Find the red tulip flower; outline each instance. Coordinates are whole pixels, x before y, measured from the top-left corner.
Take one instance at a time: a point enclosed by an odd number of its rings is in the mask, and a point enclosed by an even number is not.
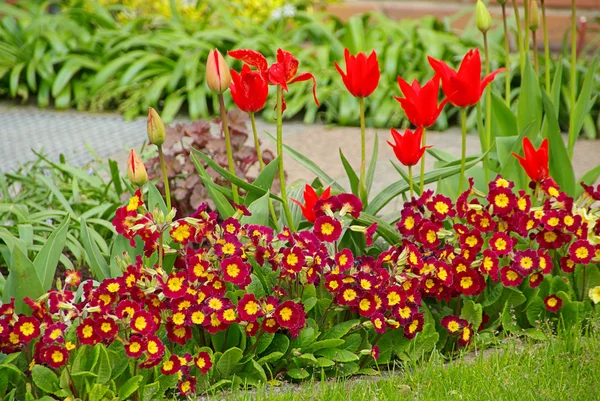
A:
[[[290,199],[295,203],[301,208],[303,214],[307,221],[314,223],[316,219],[314,208],[317,202],[317,201],[327,199],[330,197],[330,192],[331,188],[327,187],[322,193],[319,198],[315,191],[310,185],[306,184],[304,194],[304,205],[299,201],[295,199]]]
[[[233,101],[239,109],[247,113],[254,113],[262,109],[266,102],[268,94],[268,85],[261,74],[256,71],[251,71],[249,66],[245,64],[242,69],[241,74],[232,69],[231,74],[232,80],[230,85],[230,89]]]
[[[376,53],[374,50],[367,59],[366,53],[358,53],[356,56],[350,55],[349,50],[345,49],[344,54],[346,66],[346,72],[345,74],[336,61],[335,66],[342,78],[345,86],[352,95],[359,98],[369,97],[377,87],[380,77],[379,65]]]
[[[404,97],[394,97],[400,104],[410,122],[417,127],[429,127],[434,124],[448,101],[447,97],[438,106],[438,98],[440,81],[438,76],[434,76],[431,80],[421,87],[417,79],[410,85],[400,77],[398,77],[398,83]]]
[[[457,107],[467,107],[475,105],[480,99],[485,88],[495,77],[499,73],[505,70],[505,68],[498,69],[485,77],[481,81],[481,63],[480,54],[478,49],[471,49],[465,56],[462,61],[458,71],[453,70],[444,62],[428,57],[429,63],[441,80],[443,90],[450,103]]]
[[[422,147],[421,142],[423,131],[423,127],[418,127],[414,132],[409,129],[406,129],[403,135],[392,128],[391,133],[395,142],[394,144],[388,141],[388,143],[392,148],[398,160],[405,166],[413,166],[418,163],[427,148],[432,147],[431,145]]]
[[[548,165],[549,161],[548,150],[548,140],[544,139],[539,149],[535,150],[531,142],[527,136],[523,140],[524,158],[514,153],[512,154],[519,159],[519,162],[531,180],[535,182],[541,182],[549,176],[549,169]]]
[[[313,79],[313,94],[315,102],[319,107],[319,103],[316,96],[316,80],[312,73],[303,73],[297,74],[298,70],[299,62],[291,53],[281,49],[277,49],[277,62],[269,66],[267,60],[261,53],[248,49],[240,49],[227,52],[232,58],[240,60],[252,67],[256,68],[266,82],[270,85],[280,85],[286,91],[288,90],[287,85],[292,83],[310,80]]]

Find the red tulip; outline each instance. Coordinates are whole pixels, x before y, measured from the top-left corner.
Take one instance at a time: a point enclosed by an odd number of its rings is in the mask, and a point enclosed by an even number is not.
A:
[[[367,59],[365,52],[358,53],[356,56],[350,55],[349,50],[345,49],[344,54],[346,66],[346,72],[345,74],[336,61],[335,66],[342,78],[345,86],[352,95],[359,98],[368,97],[377,87],[380,77],[379,65],[376,53],[374,50]]]
[[[394,97],[401,105],[407,117],[412,124],[418,127],[431,127],[436,121],[448,100],[446,97],[438,106],[439,82],[439,76],[435,76],[422,87],[417,80],[413,81],[412,86],[410,85],[400,77],[398,77],[398,84],[405,98]]]
[[[310,185],[306,184],[304,194],[304,205],[299,201],[295,199],[290,199],[295,203],[301,208],[303,214],[307,221],[314,223],[316,219],[314,208],[318,200],[328,199],[330,196],[330,192],[331,188],[327,187],[322,193],[319,198],[315,191]]]
[[[277,62],[272,64],[269,68],[266,58],[261,53],[248,49],[240,49],[227,52],[232,58],[240,60],[252,67],[256,68],[262,76],[265,81],[270,85],[279,85],[287,92],[287,85],[292,83],[310,80],[313,79],[313,94],[315,102],[319,107],[319,103],[316,96],[316,80],[312,73],[305,73],[297,74],[299,62],[291,53],[281,49],[277,49]]]
[[[497,74],[505,70],[505,68],[498,69],[485,77],[481,81],[481,63],[480,54],[478,49],[472,49],[464,57],[458,71],[452,69],[444,62],[428,57],[429,62],[436,74],[441,78],[443,90],[450,103],[457,107],[467,107],[475,105],[480,99],[485,88],[494,78]]]
[[[409,129],[406,129],[403,135],[392,128],[391,133],[394,139],[395,144],[388,141],[388,143],[392,148],[398,160],[405,166],[413,166],[417,164],[423,155],[426,149],[432,146],[427,146],[421,147],[421,140],[423,132],[423,127],[418,127],[414,132]]]
[[[241,74],[232,69],[231,74],[232,80],[230,85],[230,89],[233,101],[242,111],[249,113],[254,113],[262,109],[266,102],[268,94],[268,85],[259,72],[255,71],[251,71],[249,66],[245,64],[242,69]]]
[[[548,151],[548,140],[544,139],[539,149],[535,150],[531,142],[527,136],[523,140],[524,158],[514,153],[512,154],[519,159],[519,162],[531,180],[535,182],[540,182],[549,177],[549,171],[548,164],[549,160]]]

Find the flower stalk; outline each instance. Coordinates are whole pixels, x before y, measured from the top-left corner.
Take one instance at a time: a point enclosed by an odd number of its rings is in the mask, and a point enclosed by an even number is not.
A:
[[[462,193],[464,185],[465,166],[466,154],[466,145],[467,123],[467,107],[463,107],[461,110],[461,124],[462,130],[461,134],[462,139],[461,150],[461,166],[459,180],[459,193]]]
[[[549,46],[549,42],[547,25],[546,14],[545,0],[541,0],[542,17],[543,29],[544,51],[545,57],[545,82],[547,94],[551,92],[551,87],[550,70],[551,60]]]
[[[171,209],[171,197],[168,177],[166,167],[163,150],[162,149],[162,145],[158,145],[158,150],[159,158],[164,185],[167,210],[170,211]]]
[[[259,141],[258,136],[255,119],[255,113],[249,113],[253,134],[254,144],[256,149],[258,161],[259,161],[259,166],[261,172],[265,167],[260,146],[260,142]]]
[[[360,110],[360,118],[361,140],[361,161],[360,172],[359,189],[359,193],[362,203],[367,203],[366,178],[365,170],[366,164],[366,138],[365,129],[366,131],[365,122],[365,105],[364,98],[360,96],[359,100]]]
[[[412,167],[410,164],[408,167],[409,182],[410,194],[410,199],[412,199],[414,195],[413,184],[413,180]]]
[[[420,194],[422,194],[424,189],[424,184],[425,164],[425,159],[426,153],[423,153],[423,155],[421,159],[420,172],[420,184],[419,186],[420,190]],[[424,126],[423,131],[422,140],[421,144],[423,148],[426,146],[426,129]],[[412,174],[411,176],[411,181],[412,179]]]
[[[513,8],[514,11],[517,30],[517,45],[519,49],[520,59],[520,64],[521,76],[523,76],[524,69],[525,63],[525,51],[523,43],[522,29],[521,25],[519,7],[518,9],[517,0],[512,0]]]
[[[488,85],[485,90],[485,123],[486,151],[488,152],[485,157],[484,166],[485,176],[486,182],[489,182],[489,151],[491,147],[491,124],[492,126],[491,117],[491,85]],[[485,74],[486,76],[490,74],[490,61],[488,41],[487,32],[483,33],[484,42],[485,62]]]
[[[277,104],[276,108],[277,118],[277,154],[279,158],[279,175],[280,179],[281,195],[283,203],[283,208],[288,225],[291,231],[295,231],[295,227],[292,218],[287,197],[285,181],[285,176],[283,154],[282,122],[283,106],[283,89],[281,85],[277,85]]]
[[[576,137],[578,133],[575,132],[574,121],[574,111],[576,99],[577,78],[576,74],[577,52],[577,37],[576,14],[576,0],[571,0],[571,53],[570,86],[570,118],[568,142],[568,147],[569,157],[572,158]]]
[[[227,114],[223,96],[221,92],[217,95],[219,99],[222,128],[225,136],[227,156],[228,160],[228,167],[231,174],[235,176],[235,167],[233,157],[230,134],[228,125]],[[233,196],[233,202],[237,204],[239,203],[239,199],[238,190],[237,186],[232,182],[231,185]]]
[[[510,107],[511,99],[511,87],[510,83],[511,79],[511,68],[509,40],[509,33],[507,23],[506,7],[506,3],[502,3],[501,7],[502,7],[503,24],[504,34],[505,65],[506,70],[505,79],[505,101],[507,106]]]

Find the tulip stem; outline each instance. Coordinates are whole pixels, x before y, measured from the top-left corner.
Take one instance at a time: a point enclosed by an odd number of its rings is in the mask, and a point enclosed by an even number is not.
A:
[[[292,218],[286,193],[285,176],[283,154],[282,122],[283,106],[283,89],[280,84],[277,87],[277,104],[276,108],[277,112],[277,154],[279,158],[279,173],[281,194],[285,216],[291,231],[295,231],[294,223]]]
[[[235,167],[233,159],[232,149],[227,117],[226,109],[222,93],[218,94],[220,106],[220,111],[222,123],[223,130],[225,137],[229,171],[233,175],[235,175]],[[237,186],[231,182],[232,191],[233,195],[233,202],[237,204],[239,203],[239,198]]]
[[[421,157],[420,176],[420,194],[422,194],[424,190],[424,184],[425,164],[425,160],[426,152],[424,152],[422,158]],[[423,127],[422,132],[422,141],[421,146],[424,147],[426,146],[426,129],[427,128]]]
[[[506,8],[506,4],[502,4],[503,25],[504,29],[504,37],[505,59],[505,66],[506,70],[505,79],[505,101],[507,106],[510,107],[511,97],[511,84],[510,63],[510,54],[509,39],[508,35],[509,33],[507,23]]]
[[[569,157],[572,158],[573,150],[575,143],[577,134],[574,129],[574,111],[576,99],[576,89],[577,85],[576,78],[577,80],[576,71],[577,54],[576,52],[577,48],[576,41],[577,30],[576,23],[576,0],[571,0],[571,59],[570,82],[570,118],[568,142],[568,147]]]
[[[467,107],[462,107],[461,110],[461,118],[462,134],[461,157],[461,165],[459,181],[459,189],[458,193],[460,194],[463,190],[464,179],[465,171],[466,147],[467,123]]]
[[[259,170],[262,171],[265,167],[263,158],[262,157],[262,152],[260,148],[260,142],[259,142],[254,113],[249,113],[252,128],[253,132],[255,146],[259,163]],[[277,227],[277,219],[272,199],[269,197],[269,209],[274,223]]]
[[[262,171],[263,170],[265,166],[260,147],[260,142],[259,142],[254,113],[249,113],[249,115],[253,132],[254,144],[256,149],[258,161],[259,161],[260,171]]]
[[[519,9],[517,4],[517,0],[512,1],[515,16],[517,31],[517,44],[519,49],[520,57],[520,63],[521,77],[523,76],[525,63],[525,52],[523,44],[522,31],[520,17]]]
[[[551,89],[550,66],[551,62],[549,46],[549,42],[547,24],[546,15],[545,0],[541,0],[542,17],[543,27],[544,42],[545,64],[545,79],[546,91],[550,95]]]
[[[165,194],[167,210],[167,214],[171,211],[171,198],[170,191],[169,182],[167,174],[166,167],[163,150],[161,145],[158,146],[159,159],[164,183]]]
[[[492,81],[486,86],[485,101],[486,112],[485,119],[486,147],[487,155],[486,153],[484,164],[485,178],[486,182],[489,182],[489,152],[491,145],[491,89]],[[490,74],[490,62],[488,41],[487,37],[487,33],[483,33],[484,40],[485,62],[485,72],[486,76]]]
[[[408,169],[409,183],[410,193],[410,197],[411,201],[414,195],[413,185],[413,181],[412,166],[410,165],[409,164]]]
[[[360,171],[359,190],[359,194],[362,202],[365,203],[367,202],[367,196],[365,178],[366,155],[365,122],[365,106],[364,97],[359,98],[360,112],[361,139],[361,162]]]
[[[532,0],[524,0],[524,44],[523,42],[524,49],[527,59],[529,59],[530,42],[529,37],[530,32],[529,28],[530,18],[530,1]]]
[[[537,38],[536,31],[532,31],[532,42],[533,48],[534,62],[534,66],[536,74],[537,75],[539,76],[539,64],[537,48]]]

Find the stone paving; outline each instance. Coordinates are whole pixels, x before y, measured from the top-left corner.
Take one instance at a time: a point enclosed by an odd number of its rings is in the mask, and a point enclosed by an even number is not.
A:
[[[55,161],[63,153],[68,162],[80,166],[95,159],[89,148],[99,157],[116,159],[125,168],[126,152],[130,147],[138,148],[146,138],[146,118],[139,118],[132,121],[124,121],[120,115],[113,113],[94,114],[74,111],[41,110],[33,106],[20,106],[9,103],[0,103],[0,138],[3,144],[0,148],[0,168],[5,171],[16,168],[22,163],[36,158],[31,149],[42,151]],[[337,127],[331,128],[321,125],[307,125],[293,121],[284,123],[284,143],[309,157],[333,178],[343,183],[345,175],[339,156],[340,147],[349,161],[357,170],[360,163],[360,130],[355,127]],[[379,155],[373,191],[379,191],[400,178],[388,159],[395,159],[392,150],[386,142],[390,137],[388,130],[379,129]],[[577,179],[600,162],[600,141],[577,141],[575,149],[574,168]],[[456,128],[441,133],[429,131],[427,139],[429,143],[456,156],[460,155],[460,132]],[[290,158],[286,157],[286,169],[290,182],[297,179],[313,180],[314,175]],[[276,148],[264,132],[275,133],[275,125],[258,120],[258,128],[265,147]],[[477,135],[468,135],[467,154],[475,154],[480,152]],[[369,129],[367,133],[367,147],[371,150],[375,137],[375,130]],[[426,161],[427,170],[433,168],[433,157],[428,157]]]

